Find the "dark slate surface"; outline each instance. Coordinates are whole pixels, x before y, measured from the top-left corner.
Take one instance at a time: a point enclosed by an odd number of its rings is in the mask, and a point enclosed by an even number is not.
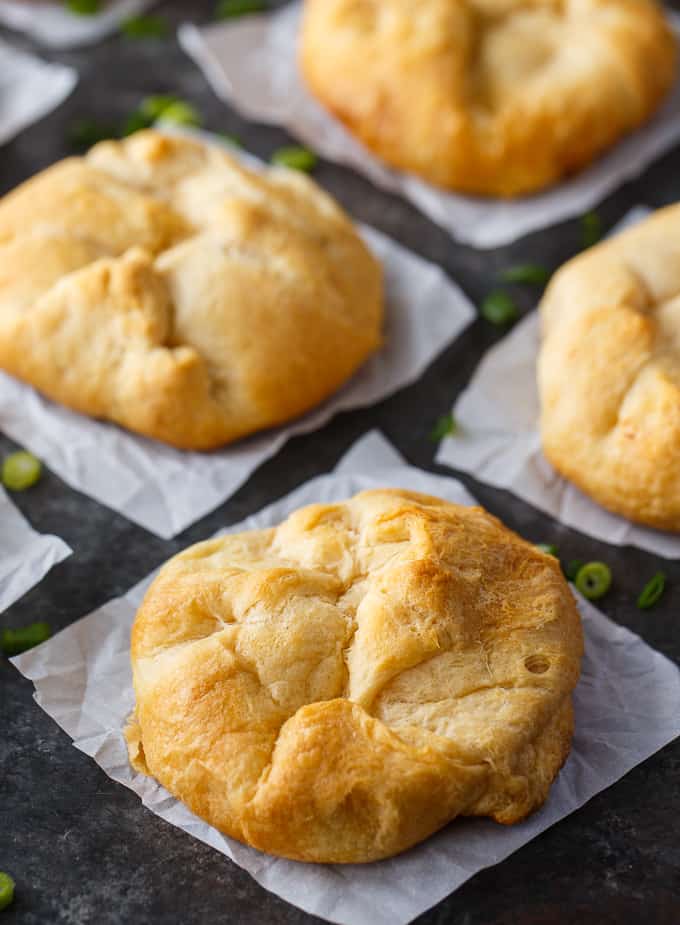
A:
[[[2,925],[148,925],[192,925],[221,922],[261,925],[302,925],[316,920],[264,891],[244,872],[213,851],[144,810],[135,795],[110,781],[31,700],[32,686],[4,660],[0,662],[0,868],[12,872],[18,884],[15,905],[1,914]],[[52,473],[15,501],[37,530],[60,534],[76,551],[0,619],[4,626],[45,619],[60,629],[127,588],[176,551],[259,509],[315,474],[328,471],[351,443],[369,428],[380,427],[412,464],[431,469],[435,445],[427,438],[432,425],[466,383],[481,355],[501,335],[481,320],[438,358],[418,383],[369,410],[340,415],[319,432],[292,440],[273,460],[264,465],[232,499],[171,542],[162,541],[62,484]],[[501,864],[479,874],[454,895],[418,920],[419,925],[569,925],[582,922],[617,925],[627,919],[669,925],[680,923],[680,742],[674,743],[627,775],[623,780]],[[75,65],[82,76],[77,90],[60,109],[0,149],[0,193],[69,152],[68,131],[75,119],[122,120],[146,93],[175,92],[199,106],[208,128],[237,134],[249,149],[265,158],[287,139],[281,131],[246,123],[215,98],[199,72],[173,42],[132,42],[113,38],[92,49],[46,56]],[[680,563],[664,562],[640,551],[610,547],[566,529],[509,495],[462,477],[483,504],[529,540],[556,542],[565,558],[602,558],[612,565],[616,583],[602,606],[611,618],[631,628],[680,663]],[[449,271],[477,303],[494,284],[497,269],[522,261],[539,261],[553,268],[580,248],[579,222],[568,222],[491,253],[461,247],[400,199],[382,194],[358,176],[324,162],[315,175],[356,217],[371,223]],[[659,206],[680,199],[679,148],[604,202],[599,212],[607,229],[637,203]],[[671,576],[671,588],[655,611],[640,613],[633,602],[643,583],[661,567]],[[159,11],[176,23],[187,17],[208,21],[213,3],[160,3]],[[532,306],[532,293],[517,290],[524,310]],[[0,454],[14,447],[0,435]]]

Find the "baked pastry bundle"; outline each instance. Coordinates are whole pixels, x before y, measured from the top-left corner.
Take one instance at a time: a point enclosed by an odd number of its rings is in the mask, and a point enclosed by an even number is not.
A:
[[[337,390],[380,345],[382,320],[382,271],[341,209],[308,178],[284,167],[251,171],[215,146],[143,131],[124,141],[99,143],[83,158],[70,158],[53,166],[0,200],[0,367],[68,407],[182,448],[210,449],[301,414]]]
[[[644,221],[572,259],[554,276],[541,305],[543,337],[538,366],[542,440],[545,454],[557,470],[603,506],[634,521],[667,530],[680,531],[680,204],[658,211]]]
[[[583,167],[627,133],[644,123],[660,104],[676,75],[676,42],[660,7],[652,0],[417,0],[305,0],[300,56],[302,74],[314,95],[380,158],[393,167],[416,174],[432,184],[466,193],[509,197],[534,192]]]
[[[573,721],[571,693],[578,679],[583,637],[574,600],[556,559],[518,537],[482,509],[461,507],[433,497],[397,490],[373,490],[341,503],[313,505],[297,510],[279,527],[225,536],[189,548],[163,566],[137,613],[130,646],[137,708],[126,733],[132,762],[218,829],[265,852],[310,862],[364,862],[401,852],[460,815],[490,816],[501,823],[515,823],[542,804],[570,749]]]

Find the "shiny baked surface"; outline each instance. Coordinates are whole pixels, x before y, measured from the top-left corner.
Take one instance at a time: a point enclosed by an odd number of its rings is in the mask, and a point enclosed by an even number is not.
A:
[[[458,815],[483,815],[510,824],[541,805],[569,751],[573,724],[571,694],[578,678],[583,639],[574,600],[557,561],[518,537],[481,508],[466,508],[407,491],[365,491],[346,502],[301,508],[277,528],[226,536],[193,546],[168,562],[148,591],[133,628],[131,653],[137,710],[127,731],[131,760],[218,829],[265,852],[307,861],[360,862],[390,856],[420,841]]]

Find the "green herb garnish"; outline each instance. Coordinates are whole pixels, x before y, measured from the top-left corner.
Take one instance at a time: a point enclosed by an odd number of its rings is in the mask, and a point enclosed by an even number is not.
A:
[[[125,137],[137,131],[153,126],[156,121],[162,120],[177,124],[193,126],[199,126],[202,120],[197,108],[173,95],[153,95],[143,99],[138,108],[127,118],[122,133]]]
[[[153,95],[143,99],[137,109],[128,116],[120,128],[99,123],[93,120],[81,120],[72,127],[70,134],[72,146],[83,151],[103,140],[126,137],[140,130],[150,128],[160,119],[177,124],[192,126],[199,126],[202,120],[199,112],[194,106],[174,95]]]
[[[127,117],[120,133],[121,137],[126,137],[133,134],[138,131],[151,127],[154,121],[137,110]]]
[[[563,570],[565,575],[569,581],[575,581],[576,576],[581,568],[585,563],[581,560],[572,560],[565,566]]]
[[[168,94],[158,94],[144,97],[136,111],[140,116],[149,120],[149,124],[160,118],[169,107],[180,101],[177,96]]]
[[[218,19],[229,19],[238,17],[249,14],[259,13],[267,10],[267,4],[262,0],[221,0],[217,4],[215,11],[215,17]]]
[[[610,587],[612,582],[612,574],[610,569],[605,563],[594,561],[582,565],[576,575],[574,582],[577,589],[589,600],[597,600],[606,594]]]
[[[7,628],[0,630],[0,649],[2,653],[9,657],[15,656],[49,639],[51,635],[51,629],[48,623],[44,621],[39,621],[22,628],[15,629]]]
[[[2,484],[11,491],[21,491],[32,487],[40,478],[42,471],[42,464],[37,458],[27,451],[20,451],[12,454],[4,459],[1,474]]]
[[[271,157],[271,163],[278,166],[283,166],[287,168],[309,173],[316,166],[318,159],[315,153],[306,148],[299,146],[288,146],[279,149],[274,152]]]
[[[197,109],[190,104],[180,100],[178,100],[166,108],[162,113],[160,117],[162,120],[177,124],[197,127],[201,125],[202,119]]]
[[[202,119],[197,109],[185,101],[173,95],[156,95],[144,98],[137,112],[138,118],[147,120],[147,125],[151,125],[158,120],[163,120],[180,124],[197,126],[201,124]]]
[[[535,544],[536,548],[546,554],[554,557],[558,557],[558,550],[557,546],[552,544],[547,544],[539,543]]]
[[[546,285],[551,276],[550,271],[544,267],[536,264],[525,264],[505,269],[501,274],[501,278],[506,282],[511,283],[533,285],[542,287]]]
[[[446,437],[455,435],[458,430],[458,426],[452,414],[450,413],[439,418],[436,422],[430,434],[430,440],[434,442],[439,442]]]
[[[601,240],[603,232],[601,218],[597,212],[591,211],[582,216],[581,220],[583,248],[588,248],[593,246]]]
[[[84,16],[97,14],[100,10],[101,5],[100,0],[65,0],[65,5],[68,10],[76,15]]]
[[[0,911],[9,906],[12,902],[14,898],[15,882],[9,874],[0,871]]]
[[[166,37],[169,33],[169,28],[167,22],[163,17],[156,15],[141,15],[129,18],[123,21],[121,25],[121,30],[122,34],[131,39],[156,39]]]
[[[219,132],[215,134],[217,134],[221,139],[229,144],[234,147],[239,148],[243,147],[241,140],[237,136],[227,133]]]
[[[113,126],[100,123],[93,120],[81,120],[73,124],[70,130],[69,135],[71,146],[79,150],[86,150],[103,140],[107,140],[118,137],[118,130]]]
[[[487,296],[481,306],[481,314],[486,320],[495,325],[502,326],[506,326],[514,323],[517,319],[519,314],[516,305],[510,296],[504,290],[496,290]]]
[[[639,596],[637,602],[637,606],[641,609],[648,609],[658,602],[664,592],[666,583],[666,575],[662,572],[658,572],[653,577],[645,586]]]

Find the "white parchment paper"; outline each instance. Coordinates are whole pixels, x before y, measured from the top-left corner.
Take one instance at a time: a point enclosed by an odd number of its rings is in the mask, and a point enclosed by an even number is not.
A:
[[[77,72],[69,67],[45,62],[33,55],[15,48],[0,39],[0,145],[4,144],[21,131],[53,110],[71,93],[77,81]]]
[[[71,552],[70,547],[59,537],[37,533],[28,523],[12,502],[2,487],[0,487],[0,613],[8,607],[42,579],[52,566],[66,558]]]
[[[129,661],[129,631],[138,605],[152,575],[122,597],[112,601],[37,648],[15,659],[13,664],[35,683],[37,702],[111,778],[133,789],[151,811],[218,850],[246,870],[264,887],[310,913],[344,925],[403,925],[445,897],[477,872],[500,861],[591,798],[680,734],[680,673],[672,663],[633,634],[610,621],[586,601],[580,601],[587,643],[582,676],[575,695],[576,729],[572,752],[543,809],[518,826],[504,827],[487,820],[458,820],[411,851],[391,860],[367,865],[307,865],[267,856],[226,837],[196,817],[154,781],[130,769],[122,729],[134,702]],[[229,530],[261,528],[279,523],[301,504],[341,500],[364,488],[391,486],[419,490],[465,504],[475,503],[459,482],[406,466],[386,440],[374,432],[356,443],[333,474],[317,478]]]
[[[384,267],[386,290],[385,344],[379,353],[370,359],[344,388],[312,412],[286,426],[268,431],[212,453],[182,452],[75,413],[42,398],[36,391],[0,372],[0,428],[45,461],[65,482],[164,538],[170,538],[223,502],[267,459],[274,455],[290,436],[318,429],[339,411],[371,405],[417,379],[443,348],[463,331],[476,314],[465,295],[440,268],[411,253],[376,230],[363,226],[359,231]],[[251,155],[241,155],[251,165],[258,163]],[[203,131],[202,138],[225,145]]]
[[[543,455],[539,430],[540,407],[536,379],[536,365],[539,347],[540,327],[538,312],[533,311],[517,324],[507,336],[487,352],[468,385],[454,405],[453,414],[458,426],[457,435],[443,439],[436,457],[437,461],[471,474],[479,480],[509,491],[572,528],[615,545],[632,545],[669,558],[680,558],[680,536],[639,526],[602,508],[557,473]],[[650,211],[638,206],[613,231],[619,231],[645,217]]]
[[[153,4],[154,0],[113,0],[102,4],[101,12],[94,15],[80,15],[70,12],[64,2],[46,2],[38,4],[24,0],[0,0],[0,24],[26,33],[44,45],[55,48],[71,48],[95,43],[118,29],[121,21],[142,12]]]
[[[403,195],[429,217],[461,241],[480,248],[493,248],[510,242],[523,235],[587,211],[624,182],[639,174],[680,139],[680,79],[659,114],[646,126],[625,139],[593,165],[571,179],[541,193],[512,201],[450,194],[431,186],[414,176],[388,169],[344,129],[311,95],[302,82],[295,61],[301,9],[299,0],[277,12],[201,28],[186,23],[178,33],[183,48],[200,66],[217,94],[250,119],[282,126],[326,158],[356,169],[382,188]],[[680,15],[669,13],[676,33],[680,34]]]

